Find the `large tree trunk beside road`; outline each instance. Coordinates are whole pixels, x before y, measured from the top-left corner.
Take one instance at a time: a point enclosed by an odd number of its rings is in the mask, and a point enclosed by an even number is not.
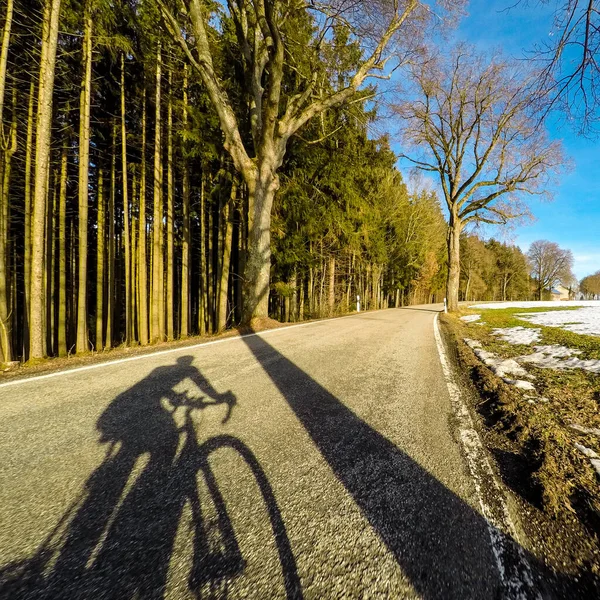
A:
[[[460,272],[460,236],[462,228],[462,223],[455,215],[451,215],[449,225],[447,238],[448,250],[448,274],[446,290],[447,307],[450,312],[454,312],[458,311]]]

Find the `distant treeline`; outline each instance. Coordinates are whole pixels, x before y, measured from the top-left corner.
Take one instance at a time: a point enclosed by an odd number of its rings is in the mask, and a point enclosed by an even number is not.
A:
[[[484,242],[475,234],[464,234],[461,241],[461,263],[460,296],[462,300],[475,301],[500,301],[531,300],[535,299],[536,282],[531,276],[531,266],[526,256],[517,246],[501,243],[493,239]]]

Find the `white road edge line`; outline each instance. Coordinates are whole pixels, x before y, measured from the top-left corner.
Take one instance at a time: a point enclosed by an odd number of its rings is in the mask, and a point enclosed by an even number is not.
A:
[[[240,340],[246,337],[261,336],[326,322],[330,322],[353,317],[365,314],[369,314],[369,310],[364,312],[355,313],[338,317],[300,323],[279,328],[270,329],[259,332],[239,335],[211,341],[203,342],[196,344],[146,353],[122,359],[108,360],[104,362],[64,370],[46,374],[22,378],[2,383],[0,383],[0,388],[15,386],[47,379],[79,373],[95,369],[103,368],[135,361],[154,358],[179,352],[183,352],[207,346]]]
[[[509,512],[504,493],[495,476],[480,437],[475,429],[473,421],[454,376],[439,329],[438,321],[439,313],[434,318],[434,334],[439,356],[454,413],[458,421],[460,436],[469,471],[473,480],[481,511],[487,523],[491,545],[501,580],[507,592],[507,597],[517,599],[542,598],[535,586],[529,565],[522,548],[519,543],[515,527]],[[482,476],[493,488],[493,494],[500,508],[496,510],[486,501],[482,492]],[[512,566],[509,557],[510,552],[506,538],[507,534],[514,540],[520,564]]]

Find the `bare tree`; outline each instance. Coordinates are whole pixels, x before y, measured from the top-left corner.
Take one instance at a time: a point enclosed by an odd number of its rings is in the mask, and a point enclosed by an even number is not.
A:
[[[270,237],[271,211],[275,194],[279,186],[278,170],[282,164],[289,138],[313,117],[353,99],[369,77],[385,77],[391,50],[397,41],[413,42],[424,29],[431,16],[431,4],[414,0],[351,1],[347,0],[226,0],[226,9],[220,4],[213,4],[214,10],[200,0],[184,0],[181,13],[172,12],[165,0],[157,0],[169,29],[200,76],[218,116],[224,136],[224,146],[245,183],[249,194],[249,234],[248,253],[244,276],[245,284],[243,320],[267,316],[270,278]],[[215,53],[214,41],[229,19],[233,24],[242,60],[248,105],[239,107],[232,102],[225,88]],[[341,56],[350,49],[358,56],[351,68],[340,72]],[[463,0],[445,0],[439,3],[446,8],[459,7]],[[241,124],[249,113],[250,136],[246,136]],[[297,47],[303,47],[303,65],[294,57]],[[345,42],[335,38],[336,29],[345,31]],[[286,79],[295,82],[294,91],[283,84]]]
[[[537,45],[533,53],[533,60],[542,66],[542,83],[549,96],[550,106],[558,106],[566,112],[571,122],[575,122],[581,133],[588,133],[594,130],[600,120],[600,0],[564,0],[558,3],[554,16],[553,32],[548,41]],[[546,5],[550,0],[541,0]]]
[[[545,194],[549,176],[564,164],[560,142],[551,142],[531,111],[536,96],[532,86],[534,75],[499,57],[487,60],[465,45],[460,45],[447,55],[434,57],[423,65],[413,69],[415,97],[409,98],[397,107],[406,144],[414,149],[414,154],[406,157],[420,169],[437,174],[448,211],[448,262],[447,295],[449,311],[457,311],[460,273],[460,235],[466,225],[476,222],[503,225],[515,218],[527,216],[529,212],[523,198],[532,194]]]
[[[527,254],[531,264],[531,271],[533,278],[536,280],[538,300],[542,300],[544,290],[549,290],[559,282],[568,287],[574,279],[572,272],[573,258],[572,251],[560,248],[558,244],[545,240],[539,240],[532,243]]]

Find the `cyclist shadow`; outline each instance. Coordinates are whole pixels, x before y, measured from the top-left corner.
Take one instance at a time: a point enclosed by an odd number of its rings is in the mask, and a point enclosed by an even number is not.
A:
[[[230,419],[237,398],[230,392],[218,393],[192,363],[193,357],[178,358],[177,364],[157,368],[144,379],[113,400],[96,422],[101,442],[107,444],[106,458],[87,480],[84,492],[63,517],[32,558],[0,569],[0,595],[16,599],[33,597],[125,599],[132,598],[164,598],[177,535],[186,503],[191,514],[193,555],[186,582],[190,592],[198,597],[208,588],[211,596],[227,587],[227,582],[244,571],[245,565],[220,489],[208,461],[211,453],[220,448],[230,448],[239,454],[250,469],[259,487],[266,506],[283,569],[287,597],[300,597],[300,586],[293,556],[282,519],[266,475],[250,449],[235,437],[222,434],[198,445],[192,412],[222,405],[226,408],[223,424]],[[203,476],[216,517],[216,527],[207,528],[198,492],[197,478],[199,473]],[[177,391],[187,379],[203,394],[198,398]]]

